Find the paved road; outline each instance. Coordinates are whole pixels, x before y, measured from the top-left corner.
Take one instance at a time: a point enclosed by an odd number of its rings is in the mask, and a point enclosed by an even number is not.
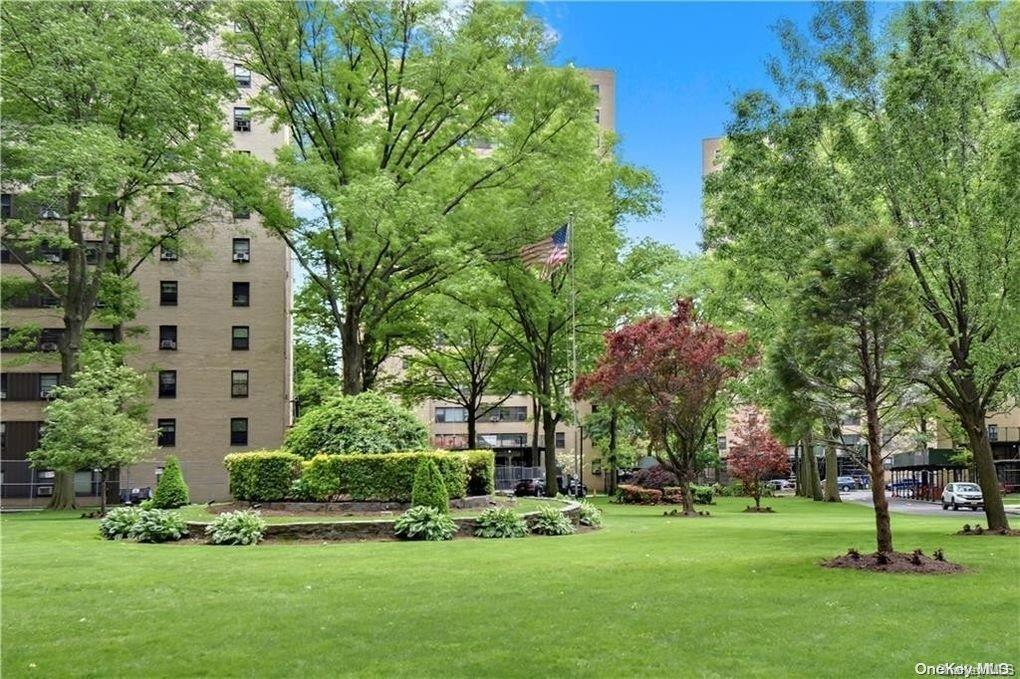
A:
[[[982,521],[986,519],[984,511],[976,511],[969,509],[962,509],[958,511],[942,510],[940,503],[925,502],[888,496],[891,511],[913,514],[942,516],[959,520],[962,517],[978,518]],[[845,501],[856,502],[872,506],[871,490],[843,492],[840,497]],[[1020,509],[1007,507],[1007,513],[1014,514],[1020,514]]]

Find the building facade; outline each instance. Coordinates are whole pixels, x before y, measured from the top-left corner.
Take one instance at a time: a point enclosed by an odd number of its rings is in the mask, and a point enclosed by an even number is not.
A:
[[[151,377],[152,397],[149,412],[152,426],[158,429],[158,446],[151,460],[119,471],[119,488],[154,488],[167,455],[178,456],[194,502],[229,498],[223,457],[231,452],[278,447],[291,420],[291,256],[283,241],[267,234],[256,215],[241,210],[213,217],[199,227],[200,247],[177,252],[168,246],[155,252],[134,274],[142,304],[137,316],[126,324],[126,340],[134,345],[125,361]],[[16,361],[13,353],[4,350],[2,362],[2,498],[4,506],[44,506],[53,492],[53,471],[30,468],[25,455],[37,447],[48,390],[60,382],[59,356],[55,352],[62,325],[62,313],[53,300],[34,296],[3,312],[3,333],[30,323],[44,328],[37,352]],[[237,86],[237,100],[226,104],[226,120],[233,130],[234,150],[270,161],[275,149],[287,143],[287,135],[253,119],[247,100],[260,84],[248,70],[223,59]],[[98,494],[99,473],[82,469],[75,476],[75,494],[87,503]],[[26,277],[27,273],[4,253],[2,277]],[[17,194],[4,194],[5,217],[17,209]],[[60,266],[66,253],[51,252],[52,266]],[[90,329],[101,335],[112,331],[92,323]]]

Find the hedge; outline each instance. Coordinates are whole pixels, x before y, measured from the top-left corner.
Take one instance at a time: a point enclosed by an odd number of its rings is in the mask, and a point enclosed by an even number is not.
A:
[[[412,412],[378,393],[364,392],[356,395],[335,397],[303,414],[286,436],[284,449],[308,459],[319,453],[334,454],[371,454],[423,449],[427,445],[428,429]]]
[[[455,454],[464,457],[467,467],[468,481],[467,496],[491,495],[495,490],[495,462],[494,453],[490,450],[469,450]]]
[[[231,495],[237,500],[258,501],[274,501],[284,499],[290,491],[293,481],[300,476],[302,458],[297,455],[280,451],[256,451],[252,452],[230,454],[225,457],[224,463],[229,475],[229,487]]]
[[[661,501],[663,493],[659,490],[655,489],[649,489],[631,485],[624,485],[622,484],[618,486],[617,495],[618,502],[625,504],[657,504]]]
[[[407,502],[411,500],[414,476],[419,463],[425,459],[432,459],[438,468],[451,498],[462,498],[466,494],[468,482],[466,458],[458,454],[437,451],[373,454],[317,455],[305,464],[302,478],[312,499],[319,501],[328,501],[343,496],[359,501],[382,501]]]

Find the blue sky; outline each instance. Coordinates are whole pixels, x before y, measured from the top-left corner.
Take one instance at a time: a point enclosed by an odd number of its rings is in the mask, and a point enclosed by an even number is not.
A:
[[[805,27],[815,9],[811,3],[635,2],[536,2],[528,7],[560,36],[555,61],[616,71],[617,132],[621,135],[621,156],[624,161],[651,169],[659,178],[663,191],[661,216],[628,224],[628,233],[635,238],[647,236],[672,244],[684,251],[696,251],[699,238],[702,138],[721,135],[730,116],[730,105],[741,92],[770,86],[765,70],[765,59],[780,52],[773,27],[779,19],[788,18]]]

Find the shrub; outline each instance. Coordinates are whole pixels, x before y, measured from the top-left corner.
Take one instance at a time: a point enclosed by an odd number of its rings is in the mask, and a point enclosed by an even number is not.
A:
[[[294,480],[301,474],[301,458],[295,454],[279,451],[256,451],[227,455],[223,461],[228,472],[230,493],[235,499],[251,501],[277,501],[285,498],[290,491]]]
[[[154,506],[154,502],[151,498],[143,500],[138,504],[138,508],[143,509],[151,509],[155,508]]]
[[[457,530],[457,526],[449,516],[433,507],[423,506],[415,506],[403,513],[394,523],[395,534],[399,537],[412,540],[440,541],[451,539]]]
[[[661,502],[668,504],[682,504],[683,500],[683,489],[678,486],[667,486],[662,489],[662,493]]]
[[[139,508],[127,506],[115,508],[109,511],[102,519],[99,527],[101,535],[105,538],[115,540],[130,537],[134,526],[138,521],[141,510]]]
[[[418,464],[412,487],[412,506],[422,506],[433,507],[445,514],[449,514],[449,497],[444,481],[434,460],[430,458],[424,458]]]
[[[265,533],[266,523],[258,511],[243,510],[219,514],[213,522],[206,527],[205,531],[208,538],[213,544],[234,545],[253,545],[259,542]]]
[[[531,529],[533,533],[544,535],[565,535],[574,533],[575,529],[569,518],[563,514],[558,507],[548,506],[541,506],[536,516],[531,519]]]
[[[464,458],[468,475],[466,495],[471,496],[491,495],[494,491],[495,464],[494,453],[490,450],[470,450],[456,454]]]
[[[743,484],[739,481],[735,481],[728,485],[723,485],[719,483],[716,483],[711,487],[714,495],[721,497],[736,497],[744,495]]]
[[[649,505],[656,504],[661,501],[663,494],[660,490],[644,488],[631,485],[619,485],[617,491],[617,501],[624,504],[645,504]]]
[[[337,396],[310,410],[302,416],[286,436],[285,449],[308,459],[320,453],[332,454],[347,453],[384,453],[425,448],[427,444],[427,429],[412,412],[378,393],[366,392],[352,396]]]
[[[168,456],[165,461],[164,470],[160,478],[152,500],[152,507],[159,509],[173,509],[189,504],[189,490],[184,480],[179,461],[175,456]]]
[[[706,486],[692,485],[691,488],[693,495],[695,504],[712,504],[714,500],[713,490],[711,486]]]
[[[528,533],[528,526],[524,519],[516,513],[513,509],[508,507],[498,508],[493,507],[483,511],[476,521],[475,536],[483,538],[516,538],[525,537]]]
[[[147,510],[139,510],[139,516],[131,531],[131,536],[139,542],[147,542],[154,543],[179,540],[188,534],[185,521],[179,513],[160,509],[149,509]]]
[[[634,474],[634,484],[646,488],[650,488],[661,490],[667,487],[679,486],[679,480],[675,474],[667,470],[661,465],[656,465],[646,469],[641,469]]]
[[[290,489],[287,494],[287,499],[298,501],[307,501],[311,499],[311,494],[307,482],[304,478],[297,478],[292,481]]]
[[[467,473],[464,457],[457,454],[438,451],[382,454],[318,455],[306,463],[302,475],[312,499],[319,501],[328,501],[344,496],[361,501],[380,501],[407,502],[412,500],[413,481],[419,464],[422,460],[428,458],[434,461],[444,482],[449,498],[464,498],[467,485]]]
[[[580,513],[579,520],[580,524],[599,529],[602,525],[603,517],[602,510],[591,503],[583,500],[580,504]]]

